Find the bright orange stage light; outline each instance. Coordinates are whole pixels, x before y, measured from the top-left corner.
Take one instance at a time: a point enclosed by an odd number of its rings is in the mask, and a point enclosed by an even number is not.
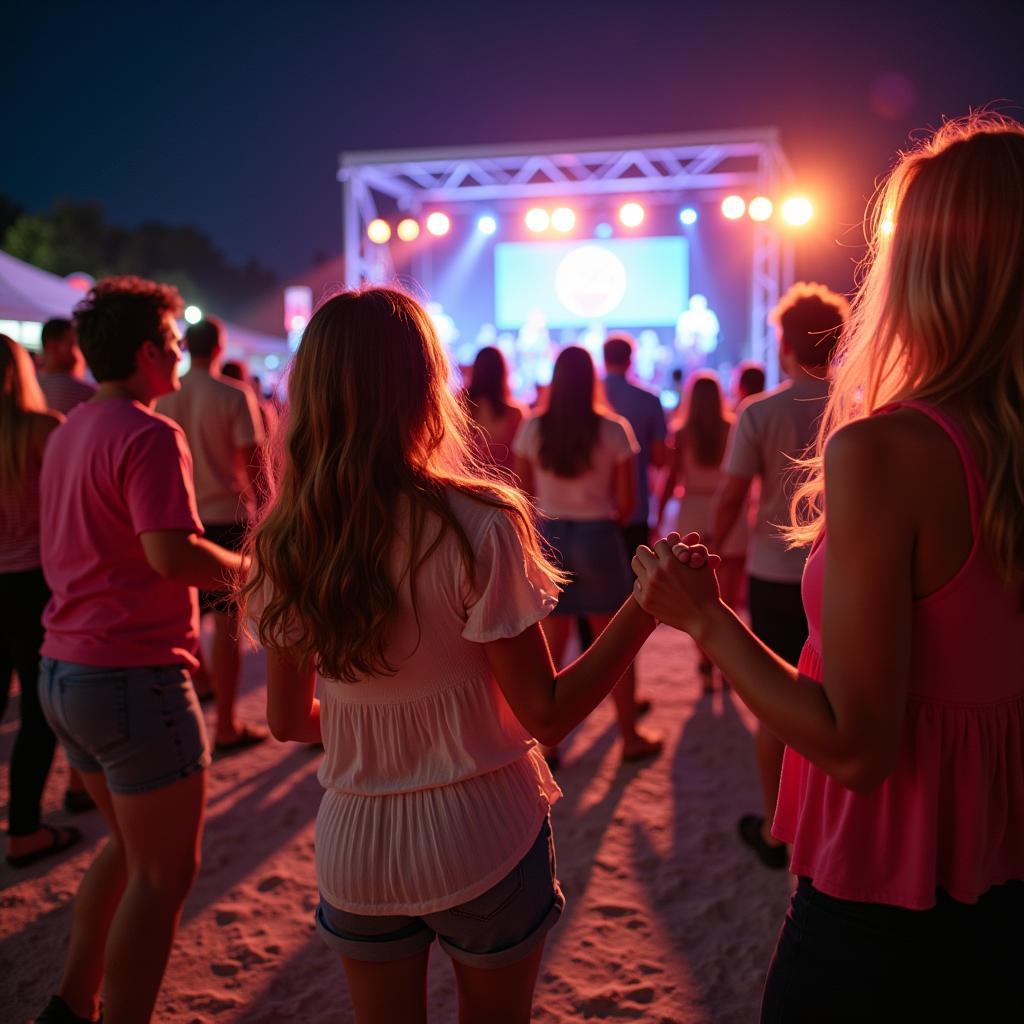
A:
[[[367,236],[372,243],[379,244],[385,244],[390,240],[391,234],[391,229],[389,224],[383,219],[378,218],[371,221],[367,227]]]
[[[541,232],[547,229],[550,223],[550,216],[547,210],[537,207],[528,210],[524,218],[525,226],[532,232]]]
[[[805,226],[813,216],[813,207],[809,199],[804,196],[791,196],[784,201],[781,208],[782,219],[791,226]]]
[[[563,233],[569,232],[575,227],[576,221],[576,214],[570,207],[558,207],[551,213],[551,226],[557,231]]]
[[[413,218],[405,218],[398,223],[396,232],[399,238],[403,241],[409,242],[414,240],[420,235],[420,226],[417,220]]]

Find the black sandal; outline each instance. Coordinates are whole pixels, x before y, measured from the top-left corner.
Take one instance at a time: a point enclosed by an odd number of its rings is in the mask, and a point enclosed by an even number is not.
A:
[[[58,996],[54,995],[43,1011],[36,1019],[36,1024],[100,1024],[102,1020],[102,1015],[95,1021],[91,1018],[85,1018],[74,1013],[65,1001]]]
[[[82,839],[82,834],[79,829],[69,826],[58,829],[46,824],[40,827],[51,833],[52,838],[50,843],[28,853],[13,856],[9,854],[5,858],[8,865],[14,868],[22,868],[30,866],[45,858],[63,851],[74,845]]]
[[[774,846],[766,842],[763,836],[762,829],[765,819],[759,815],[749,814],[743,816],[738,823],[738,830],[741,840],[756,853],[758,857],[766,867],[777,870],[784,869],[788,866],[788,852],[785,844]]]

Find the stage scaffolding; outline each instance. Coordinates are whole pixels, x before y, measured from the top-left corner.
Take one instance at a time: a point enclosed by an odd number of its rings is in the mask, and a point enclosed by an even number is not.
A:
[[[348,286],[389,280],[394,275],[388,245],[375,245],[366,238],[368,222],[393,210],[418,218],[425,208],[467,203],[513,204],[562,198],[585,204],[610,196],[635,195],[650,203],[717,200],[732,192],[766,195],[777,203],[793,176],[774,127],[725,132],[435,149],[342,153],[338,173],[343,198],[345,277]],[[776,373],[774,332],[767,325],[766,316],[793,278],[792,242],[772,222],[747,222],[752,235],[748,355],[765,363],[771,377]]]

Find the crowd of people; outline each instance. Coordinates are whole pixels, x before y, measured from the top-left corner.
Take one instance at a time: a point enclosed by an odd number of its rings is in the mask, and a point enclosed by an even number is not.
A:
[[[0,675],[18,674],[20,726],[11,761],[7,863],[22,868],[74,846],[81,832],[41,822],[41,797],[58,739],[70,766],[67,809],[99,808],[111,834],[79,884],[63,978],[39,1022],[136,1024],[151,1018],[184,901],[198,869],[210,760],[266,740],[268,730],[235,714],[244,630],[266,648],[267,720],[275,738],[323,745],[323,796],[316,823],[317,931],[339,954],[359,1024],[426,1020],[426,963],[435,937],[453,961],[463,1022],[527,1022],[547,934],[563,912],[551,823],[559,742],[610,694],[626,761],[658,757],[663,738],[637,723],[650,705],[638,695],[634,659],[659,623],[690,635],[705,688],[730,687],[760,721],[754,744],[764,806],[738,821],[738,837],[767,869],[789,868],[799,879],[766,977],[762,1021],[1019,1020],[1024,1004],[1024,440],[1024,127],[990,115],[949,124],[900,161],[876,199],[868,265],[853,303],[817,284],[797,284],[772,312],[785,384],[764,392],[764,367],[740,366],[734,402],[712,372],[693,373],[671,431],[658,399],[629,380],[632,340],[619,334],[605,342],[603,384],[585,348],[562,350],[543,404],[528,411],[511,398],[501,352],[483,349],[461,395],[450,389],[447,359],[426,311],[404,292],[378,286],[334,295],[313,313],[291,366],[283,422],[260,403],[243,372],[223,369],[223,327],[212,317],[187,329],[192,369],[179,380],[181,298],[172,287],[130,277],[100,280],[68,321],[47,324],[39,374],[24,349],[0,335]],[[198,657],[199,618],[213,616],[212,658]],[[199,705],[208,695],[217,703],[212,744]],[[582,653],[567,659],[574,628]],[[97,386],[81,380],[83,355]]]

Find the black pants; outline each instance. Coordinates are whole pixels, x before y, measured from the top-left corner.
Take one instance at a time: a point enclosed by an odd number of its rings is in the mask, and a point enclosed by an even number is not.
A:
[[[779,936],[766,981],[761,1013],[761,1024],[890,1024],[941,1024],[945,1022],[989,1024],[1024,1021],[1024,881],[1014,881],[990,889],[975,905],[959,903],[940,890],[935,908],[924,911],[835,899],[816,890],[809,879],[801,876]]]
[[[748,580],[748,603],[751,621],[751,630],[766,646],[795,667],[808,634],[808,628],[801,595],[801,586],[799,582],[789,583],[770,581],[751,576]]]
[[[41,569],[0,574],[0,670],[7,666],[0,684],[5,706],[11,679],[10,666],[17,672],[20,684],[20,727],[12,752],[10,776],[9,832],[13,835],[27,835],[39,829],[41,798],[54,755],[55,737],[43,715],[38,696],[39,654],[43,639],[42,615],[50,596]]]

